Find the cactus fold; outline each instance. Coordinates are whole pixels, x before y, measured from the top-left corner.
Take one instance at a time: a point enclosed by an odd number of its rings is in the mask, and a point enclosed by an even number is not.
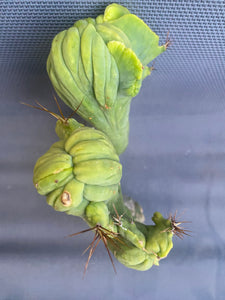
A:
[[[54,143],[46,153],[38,159],[34,169],[34,173],[33,182],[39,193],[47,196],[47,202],[57,210],[66,212],[70,214],[83,216],[85,207],[92,201],[95,202],[105,201],[110,199],[118,193],[118,187],[122,174],[122,166],[119,162],[119,158],[111,142],[105,134],[93,128],[86,127],[82,127],[75,129],[74,122],[70,121],[66,126],[59,120],[57,123],[56,130],[61,138],[58,142]],[[65,128],[59,131],[60,126]],[[70,134],[68,137],[68,131]]]
[[[147,66],[155,57],[166,50],[166,45],[158,46],[159,38],[141,19],[131,13],[125,8],[115,3],[106,7],[104,14],[99,16],[95,19],[89,18],[77,21],[72,27],[57,34],[52,43],[51,50],[47,62],[47,68],[48,74],[56,91],[63,101],[74,110],[81,103],[77,113],[84,119],[96,128],[101,130],[108,135],[118,154],[122,153],[125,150],[128,143],[129,123],[129,112],[131,99],[138,94],[142,84],[143,79],[151,73],[151,68]]]

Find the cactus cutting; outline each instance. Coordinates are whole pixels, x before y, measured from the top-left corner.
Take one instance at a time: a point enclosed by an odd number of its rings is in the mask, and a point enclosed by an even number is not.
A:
[[[150,62],[160,54],[164,52],[169,44],[169,39],[164,45],[158,46],[159,38],[143,21],[123,7],[117,4],[111,4],[105,10],[104,15],[100,15],[95,19],[89,18],[77,21],[74,26],[57,34],[52,43],[51,50],[47,62],[47,69],[49,77],[59,97],[70,107],[74,110],[82,100],[82,104],[77,112],[81,117],[97,129],[99,129],[107,134],[119,155],[126,149],[128,143],[129,123],[129,116],[130,104],[133,97],[137,95],[141,87],[143,79],[151,73],[152,67],[147,66]]]
[[[87,249],[89,254],[84,273],[93,254],[98,244],[102,240],[115,271],[115,267],[111,254],[121,263],[127,267],[143,271],[147,270],[154,265],[158,265],[160,260],[168,255],[173,246],[172,237],[176,235],[181,238],[184,234],[188,235],[188,231],[179,226],[184,222],[177,222],[175,216],[164,218],[159,212],[155,212],[152,218],[154,225],[144,225],[143,220],[143,214],[139,204],[123,196],[121,184],[122,170],[119,155],[124,152],[128,144],[129,124],[129,113],[131,100],[139,93],[143,79],[151,73],[152,67],[147,65],[155,58],[166,50],[169,44],[169,40],[163,45],[159,46],[159,37],[140,19],[122,6],[114,3],[107,6],[103,15],[99,15],[96,19],[89,18],[77,21],[72,27],[57,34],[53,41],[47,63],[47,72],[57,94],[69,107],[93,127],[89,127],[77,122],[72,116],[65,118],[59,107],[60,115],[53,113],[38,103],[39,107],[28,105],[52,114],[57,120],[55,130],[59,139],[37,161],[34,168],[33,182],[39,194],[46,196],[48,204],[58,211],[82,218],[91,227],[69,236],[73,236],[90,231],[95,233],[93,240]]]

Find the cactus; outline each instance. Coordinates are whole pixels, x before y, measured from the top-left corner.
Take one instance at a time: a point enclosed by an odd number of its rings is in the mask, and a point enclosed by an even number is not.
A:
[[[159,212],[154,213],[152,219],[155,225],[145,225],[143,211],[139,204],[131,199],[123,197],[120,181],[122,176],[122,166],[119,160],[119,154],[124,151],[128,143],[129,115],[129,110],[131,99],[138,94],[143,80],[152,70],[146,65],[158,55],[166,50],[169,42],[162,46],[158,46],[158,36],[140,19],[118,4],[112,4],[106,7],[104,15],[100,15],[95,19],[89,18],[77,21],[74,26],[60,33],[54,38],[47,63],[47,71],[55,89],[64,102],[96,128],[90,128],[79,123],[74,119],[64,117],[56,99],[61,116],[51,112],[38,103],[39,107],[28,105],[48,112],[58,119],[55,130],[59,138],[44,155],[39,158],[35,165],[33,181],[38,193],[46,196],[48,204],[58,211],[83,218],[91,228],[69,235],[72,236],[89,231],[94,231],[95,235],[91,244],[88,258],[85,268],[86,272],[88,263],[100,240],[103,241],[115,270],[110,250],[118,260],[127,267],[144,271],[159,263],[160,259],[165,258],[173,247],[172,238],[175,233],[179,238],[188,232],[179,226],[182,222],[177,223],[174,217],[163,218]]]
[[[168,40],[165,45],[158,46],[159,38],[141,19],[131,13],[125,8],[115,3],[106,7],[104,14],[99,16],[95,19],[89,18],[77,21],[72,27],[57,34],[52,43],[51,50],[47,62],[47,69],[49,77],[56,91],[62,100],[70,107],[74,109],[82,102],[78,112],[79,115],[97,129],[101,130],[107,134],[119,155],[126,149],[128,143],[129,125],[129,116],[130,104],[133,97],[137,95],[141,87],[143,79],[151,73],[152,68],[147,66],[153,59],[166,50],[169,43]]]

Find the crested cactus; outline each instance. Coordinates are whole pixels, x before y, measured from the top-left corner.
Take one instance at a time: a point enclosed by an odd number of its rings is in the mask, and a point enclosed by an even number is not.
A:
[[[74,26],[61,32],[54,38],[47,62],[47,69],[49,76],[56,91],[62,100],[95,128],[86,127],[71,118],[65,119],[60,109],[61,117],[53,113],[49,112],[58,119],[55,130],[59,138],[44,155],[39,158],[35,165],[33,181],[38,193],[47,197],[47,203],[52,206],[55,210],[83,218],[91,228],[82,231],[71,236],[92,230],[96,233],[89,247],[90,250],[85,272],[89,261],[100,240],[102,239],[115,269],[109,249],[120,262],[130,268],[143,271],[149,269],[153,265],[158,265],[160,259],[166,257],[173,247],[172,238],[174,234],[180,237],[187,232],[178,226],[183,222],[177,223],[174,217],[164,219],[158,211],[152,217],[154,225],[145,225],[143,211],[139,205],[131,199],[123,199],[120,183],[122,175],[122,168],[118,155],[124,151],[128,142],[129,120],[129,111],[131,99],[138,94],[144,78],[151,73],[151,67],[147,66],[155,57],[166,50],[168,42],[162,46],[158,45],[158,36],[140,19],[118,4],[112,4],[106,7],[104,14],[94,19],[89,18],[77,21]],[[41,105],[38,109],[50,112]]]
[[[155,57],[166,50],[168,42],[164,45],[158,46],[159,38],[143,21],[123,7],[115,3],[106,7],[104,14],[99,16],[95,19],[89,18],[77,21],[72,27],[57,34],[52,43],[51,50],[47,62],[47,68],[48,74],[56,91],[63,101],[74,110],[82,101],[78,114],[96,128],[101,130],[106,133],[112,142],[118,154],[122,153],[125,150],[128,143],[129,123],[129,112],[131,99],[138,94],[142,84],[143,79],[150,74],[152,68],[147,66]]]

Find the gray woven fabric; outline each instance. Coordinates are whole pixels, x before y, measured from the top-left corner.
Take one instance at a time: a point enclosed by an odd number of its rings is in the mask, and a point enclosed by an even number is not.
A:
[[[173,45],[170,50],[156,61],[157,72],[151,82],[153,86],[163,83],[163,89],[159,98],[166,98],[173,99],[173,101],[167,101],[166,109],[172,112],[175,108],[179,112],[184,110],[183,102],[188,99],[188,110],[192,112],[220,109],[224,108],[224,102],[225,52],[224,48],[225,38],[224,32],[225,14],[225,6],[224,1],[195,1],[162,1],[140,1],[120,1],[121,4],[126,6],[146,22],[160,37],[163,44],[169,30]],[[45,63],[50,47],[51,41],[58,32],[71,26],[76,20],[90,16],[94,17],[103,12],[105,7],[109,3],[106,1],[11,1],[1,2],[1,35],[0,62],[4,67],[4,71],[9,77],[11,67],[19,72],[18,76],[25,76],[26,70],[36,73],[45,73]],[[213,98],[213,103],[209,101],[205,101]],[[159,99],[158,106],[162,103]],[[163,103],[163,110],[166,108]],[[161,107],[157,110],[161,112]]]
[[[124,192],[136,200],[143,206],[147,223],[151,223],[150,216],[157,210],[165,215],[177,210],[182,219],[193,221],[185,227],[193,231],[192,236],[182,240],[174,239],[174,248],[168,258],[147,272],[130,271],[115,261],[118,275],[115,276],[103,246],[96,250],[96,256],[90,264],[84,282],[81,277],[86,258],[80,256],[92,238],[92,233],[72,239],[63,238],[68,234],[87,228],[80,219],[56,212],[45,203],[45,198],[37,195],[32,182],[32,171],[36,159],[45,152],[56,139],[54,132],[55,121],[48,115],[20,105],[19,101],[31,103],[37,100],[50,109],[56,111],[51,88],[45,69],[45,64],[53,37],[60,31],[67,28],[80,18],[94,17],[103,12],[109,1],[44,1],[6,0],[0,2],[0,67],[0,88],[1,92],[0,111],[1,142],[0,165],[0,299],[177,299],[224,299],[225,257],[225,223],[224,219],[225,201],[225,19],[225,4],[223,0],[179,1],[160,0],[150,1],[123,1],[119,2],[141,18],[160,36],[160,43],[164,43],[169,30],[172,44],[168,50],[155,60],[155,71],[145,80],[141,91],[131,105],[130,142],[126,152],[122,155],[123,173],[122,186]],[[69,116],[70,109],[62,105],[64,113]]]

